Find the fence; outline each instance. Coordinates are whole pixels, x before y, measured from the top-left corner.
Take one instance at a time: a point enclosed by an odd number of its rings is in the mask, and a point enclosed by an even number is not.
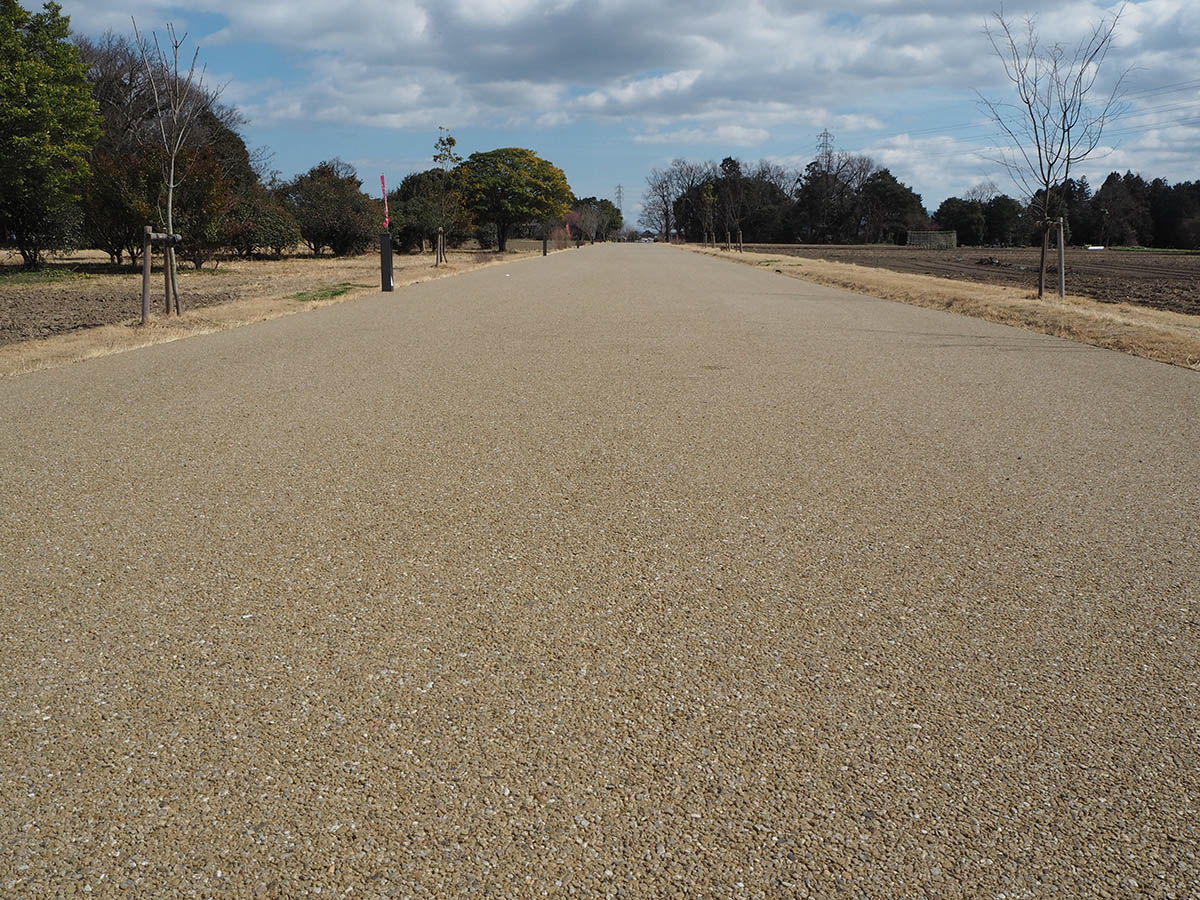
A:
[[[935,249],[953,249],[957,247],[957,235],[955,230],[948,231],[907,231],[907,246],[912,247]]]

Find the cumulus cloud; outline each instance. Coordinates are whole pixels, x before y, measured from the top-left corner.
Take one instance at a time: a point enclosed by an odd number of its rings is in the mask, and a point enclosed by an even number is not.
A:
[[[130,12],[147,28],[172,20],[192,28],[201,43],[267,46],[292,68],[286,76],[232,81],[228,90],[254,122],[282,126],[315,122],[426,131],[440,123],[462,128],[618,126],[642,147],[717,144],[749,148],[789,140],[794,147],[772,147],[780,158],[803,143],[808,153],[816,132],[828,126],[853,149],[872,150],[901,166],[914,165],[927,185],[946,185],[974,177],[973,162],[949,155],[929,166],[937,137],[926,130],[945,122],[948,133],[975,117],[973,90],[1000,96],[1011,90],[982,30],[996,0],[846,0],[842,3],[769,0],[732,4],[719,0],[436,0],[193,0],[185,6],[173,0],[62,0],[76,30],[96,34],[108,28],[128,33]],[[1200,69],[1200,22],[1190,0],[1147,0],[1127,6],[1105,77],[1132,67],[1130,109],[1136,114],[1169,101],[1196,102],[1198,98],[1171,87]],[[1181,168],[1180,134],[1196,135],[1179,124],[1193,110],[1184,109],[1134,120],[1143,131],[1125,134],[1112,159],[1168,161]],[[1044,36],[1069,43],[1084,37],[1088,25],[1113,10],[1106,0],[1062,0],[1038,4],[1037,24]],[[945,151],[976,153],[986,137],[956,134]]]
[[[664,144],[683,147],[687,145],[709,145],[739,147],[748,147],[761,144],[769,138],[769,132],[760,128],[749,128],[739,125],[725,124],[710,130],[702,129],[683,129],[666,132],[656,132],[634,135],[633,142],[641,144]]]
[[[649,104],[657,104],[666,98],[675,103],[692,88],[701,74],[699,70],[694,69],[669,73],[665,75],[624,81],[617,85],[592,91],[578,98],[575,103],[579,109],[594,113],[619,114],[642,110]]]

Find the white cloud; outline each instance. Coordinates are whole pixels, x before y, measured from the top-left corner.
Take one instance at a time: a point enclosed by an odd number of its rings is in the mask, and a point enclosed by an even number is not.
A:
[[[769,138],[769,132],[760,128],[749,128],[739,125],[726,124],[718,126],[714,129],[685,129],[668,132],[657,132],[635,135],[633,141],[640,144],[698,145],[711,145],[745,147],[761,144]]]
[[[1001,190],[1011,194],[1014,190],[997,166],[988,157],[993,155],[987,147],[945,136],[915,137],[902,133],[862,147],[860,152],[869,156],[919,193],[928,207],[935,208],[940,200],[949,195],[960,195],[972,186],[989,179],[996,181]]]
[[[779,158],[810,155],[815,133],[828,126],[845,146],[873,152],[901,178],[934,193],[975,178],[976,164],[962,160],[986,139],[953,130],[976,117],[972,90],[1002,97],[1012,91],[981,29],[996,0],[846,0],[840,2],[753,0],[738,5],[715,0],[421,0],[190,0],[63,0],[75,28],[94,35],[107,28],[128,33],[130,12],[144,29],[174,20],[207,46],[265,45],[292,69],[232,79],[226,94],[256,123],[302,128],[313,122],[427,132],[438,124],[481,128],[594,126],[620,129],[641,146],[763,147]],[[1145,0],[1127,5],[1104,77],[1131,66],[1130,91],[1162,90],[1130,98],[1135,111],[1200,99],[1170,86],[1200,76],[1200,22],[1192,0]],[[1150,170],[1157,164],[1183,178],[1197,131],[1181,124],[1189,109],[1142,115],[1121,139],[1110,160]],[[1043,38],[1073,42],[1112,7],[1108,0],[1037,2]],[[935,129],[944,124],[956,138],[939,138]],[[947,154],[934,161],[940,139]]]
[[[575,104],[580,110],[596,113],[614,114],[638,110],[652,102],[668,98],[675,100],[693,87],[701,73],[698,69],[673,72],[662,76],[628,80],[615,86],[595,90],[578,98]]]

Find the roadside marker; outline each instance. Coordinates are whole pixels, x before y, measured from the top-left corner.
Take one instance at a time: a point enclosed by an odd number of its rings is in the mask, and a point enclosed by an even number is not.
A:
[[[384,209],[383,229],[380,236],[381,287],[383,292],[393,292],[394,286],[391,238],[388,229],[390,222],[387,193],[384,175],[382,173],[380,177]]]

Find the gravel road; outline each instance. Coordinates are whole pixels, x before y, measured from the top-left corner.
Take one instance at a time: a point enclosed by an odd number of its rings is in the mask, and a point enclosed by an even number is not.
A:
[[[496,267],[310,313],[1,381],[0,393],[0,897],[751,897],[943,898],[1199,897],[1200,886],[1200,378],[1191,372],[972,319],[871,299],[655,245],[599,246]]]

